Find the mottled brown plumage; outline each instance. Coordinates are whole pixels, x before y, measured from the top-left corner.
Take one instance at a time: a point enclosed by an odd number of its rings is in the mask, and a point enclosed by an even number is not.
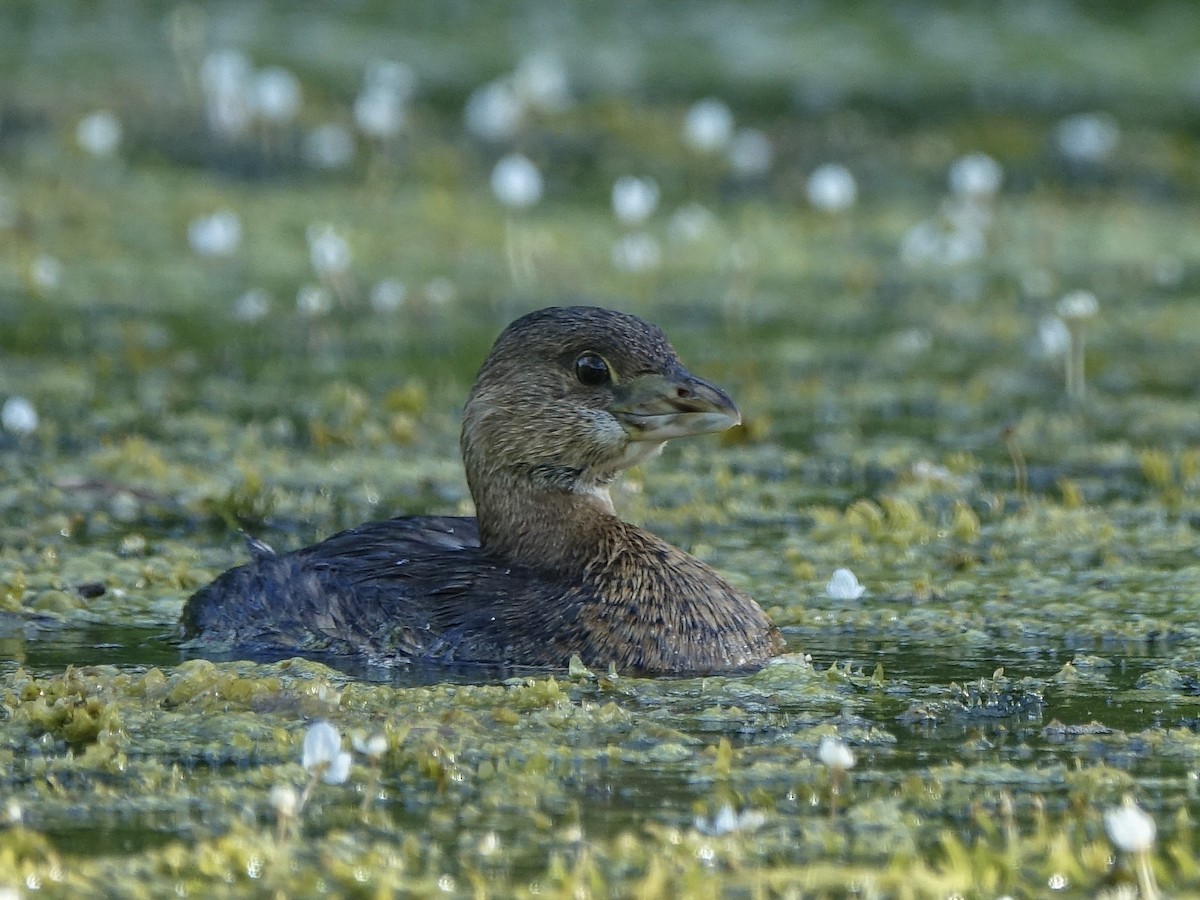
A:
[[[181,624],[195,646],[243,653],[316,652],[350,655],[381,664],[430,663],[563,667],[575,653],[588,665],[646,674],[692,674],[753,669],[783,649],[782,637],[758,605],[692,556],[616,517],[607,488],[619,472],[658,449],[666,439],[721,430],[740,420],[732,401],[717,388],[687,373],[661,330],[631,315],[590,307],[544,309],[516,320],[500,335],[480,371],[463,413],[462,454],[478,518],[448,517],[400,518],[361,526],[284,556],[260,549],[252,562],[229,571],[187,601]]]

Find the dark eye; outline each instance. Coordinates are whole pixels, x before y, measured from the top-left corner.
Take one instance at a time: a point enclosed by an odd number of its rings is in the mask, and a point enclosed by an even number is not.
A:
[[[585,352],[579,356],[575,362],[575,374],[580,383],[587,386],[599,386],[611,382],[611,375],[608,365],[602,357],[592,352]]]

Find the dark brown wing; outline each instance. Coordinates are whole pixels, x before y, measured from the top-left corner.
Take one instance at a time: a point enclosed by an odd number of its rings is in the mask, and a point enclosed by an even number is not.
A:
[[[278,556],[263,556],[227,572],[189,599],[181,618],[184,632],[195,648],[253,654],[276,651],[298,651],[355,656],[386,664],[417,662],[503,664],[518,660],[527,665],[563,666],[567,659],[559,645],[545,641],[546,634],[570,634],[576,619],[580,598],[536,572],[499,563],[480,548],[474,519],[456,517],[408,517],[367,524],[333,536],[313,546]]]

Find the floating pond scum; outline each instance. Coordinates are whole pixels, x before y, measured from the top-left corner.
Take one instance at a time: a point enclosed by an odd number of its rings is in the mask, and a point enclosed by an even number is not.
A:
[[[1200,896],[1200,285],[1200,157],[1194,126],[1200,9],[1190,4],[665,3],[609,9],[589,4],[87,4],[14,0],[0,9],[0,891],[5,896],[919,897]],[[246,556],[244,534],[289,550],[358,523],[403,513],[470,514],[457,446],[458,415],[475,370],[499,328],[522,312],[559,302],[617,306],[663,325],[689,366],[730,390],[746,419],[737,431],[674,446],[633,470],[613,492],[621,514],[706,561],[760,602],[785,632],[789,651],[753,675],[639,680],[577,665],[555,672],[364,668],[340,659],[196,659],[181,647],[174,626],[187,595]]]

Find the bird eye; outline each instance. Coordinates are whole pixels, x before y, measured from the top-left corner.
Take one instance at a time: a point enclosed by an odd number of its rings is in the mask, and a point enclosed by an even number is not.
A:
[[[611,375],[608,365],[604,359],[597,354],[590,352],[585,352],[578,357],[575,362],[575,374],[578,380],[584,385],[593,387],[602,385],[611,381]]]

